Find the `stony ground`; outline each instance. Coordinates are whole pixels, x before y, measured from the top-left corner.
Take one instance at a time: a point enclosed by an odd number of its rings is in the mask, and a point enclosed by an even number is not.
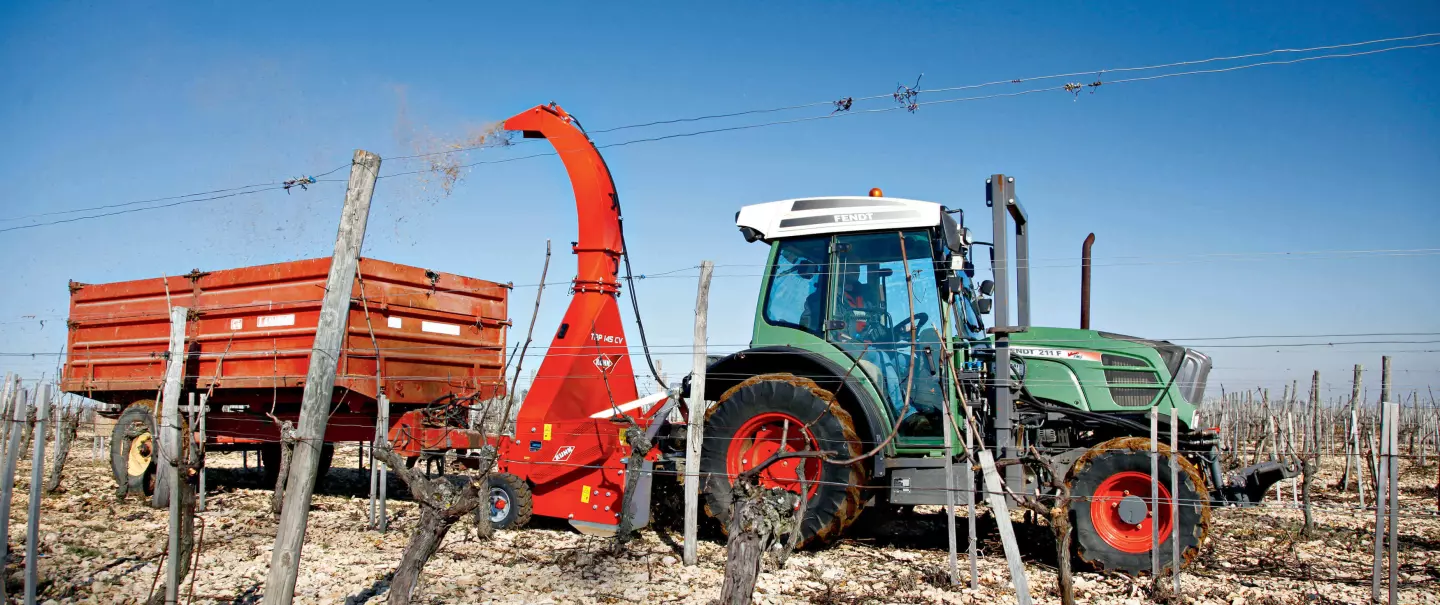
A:
[[[522,531],[499,531],[492,541],[478,540],[469,525],[459,525],[427,568],[417,603],[704,603],[718,596],[725,550],[713,535],[699,545],[700,565],[680,566],[677,532],[648,530],[621,555],[609,554],[608,541],[579,535],[563,524],[539,520]],[[1281,507],[1216,510],[1216,526],[1204,554],[1183,578],[1182,603],[1359,603],[1368,601],[1373,517],[1355,509],[1356,495],[1325,491],[1317,515],[1322,530],[1311,539],[1299,538],[1300,511]],[[755,600],[764,603],[1014,603],[1015,599],[991,516],[977,518],[981,551],[978,591],[949,586],[943,514],[924,511],[882,524],[872,522],[827,551],[796,553],[782,570],[766,567]],[[106,464],[90,454],[88,436],[83,433],[66,471],[65,492],[45,497],[41,517],[41,601],[60,603],[133,603],[143,601],[155,585],[165,541],[167,514],[134,500],[117,501]],[[386,597],[388,575],[398,560],[416,511],[397,484],[392,484],[391,532],[365,531],[367,475],[355,469],[356,450],[338,452],[334,469],[314,501],[296,603],[382,603]],[[208,504],[198,570],[184,603],[258,603],[276,526],[257,469],[243,470],[239,454],[212,455]],[[1440,518],[1435,517],[1435,460],[1426,468],[1404,462],[1400,544],[1401,603],[1440,603]],[[1057,603],[1052,540],[1046,527],[1021,524],[1017,526],[1036,603]],[[1079,600],[1086,603],[1150,603],[1142,581],[1082,572],[1076,581]],[[10,595],[21,589],[29,461],[23,461],[17,478],[11,532]],[[1340,469],[1328,465],[1322,481],[1333,485]],[[966,522],[959,518],[962,549]]]

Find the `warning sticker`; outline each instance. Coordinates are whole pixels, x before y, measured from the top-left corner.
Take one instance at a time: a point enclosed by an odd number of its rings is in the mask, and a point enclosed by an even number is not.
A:
[[[261,316],[257,318],[257,327],[265,328],[266,327],[274,327],[293,326],[295,323],[295,314],[285,314],[281,315]]]
[[[589,503],[591,495],[591,486],[583,486],[581,496],[581,503]]]
[[[1077,350],[1037,347],[1015,347],[1011,346],[1009,351],[1016,356],[1056,359],[1067,359],[1097,362],[1101,361],[1101,354],[1094,351]]]
[[[421,321],[421,327],[422,331],[426,332],[458,336],[460,333],[460,326],[456,325],[437,322],[425,321]]]
[[[547,423],[543,425],[543,440],[547,441],[551,440],[552,434],[552,425]]]

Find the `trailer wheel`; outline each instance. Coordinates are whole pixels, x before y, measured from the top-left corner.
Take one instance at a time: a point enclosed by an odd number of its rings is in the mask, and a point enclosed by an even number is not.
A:
[[[1148,502],[1151,488],[1148,439],[1135,437],[1113,439],[1092,448],[1078,459],[1069,473],[1076,552],[1081,559],[1099,569],[1124,572],[1133,575],[1151,571],[1152,523],[1158,517],[1162,568],[1170,569],[1172,559],[1172,530],[1178,522],[1182,569],[1194,558],[1207,537],[1210,523],[1210,503],[1204,482],[1197,468],[1182,456],[1172,457],[1168,446],[1160,445],[1160,505],[1153,515]],[[1172,465],[1179,466],[1179,519],[1172,518],[1170,477]]]
[[[533,498],[529,486],[517,476],[507,473],[499,473],[489,475],[488,512],[492,526],[496,529],[517,529],[526,525],[531,518],[533,510]]]
[[[733,482],[740,472],[756,467],[779,451],[827,450],[839,457],[855,457],[861,453],[861,445],[851,416],[836,403],[833,395],[809,379],[788,374],[767,374],[753,377],[728,390],[707,416],[705,439],[701,449],[700,473],[705,477],[706,512],[720,521],[722,528],[728,526]],[[778,488],[800,493],[802,468],[808,485],[809,504],[802,524],[801,544],[826,543],[838,537],[858,516],[862,509],[861,488],[867,478],[862,463],[843,466],[825,463],[817,458],[792,458],[771,465],[759,474],[761,487]]]
[[[110,456],[113,476],[117,484],[117,497],[124,499],[127,495],[147,496],[153,493],[155,485],[154,438],[156,431],[153,410],[154,402],[150,400],[134,402],[121,413],[112,431],[110,446]]]

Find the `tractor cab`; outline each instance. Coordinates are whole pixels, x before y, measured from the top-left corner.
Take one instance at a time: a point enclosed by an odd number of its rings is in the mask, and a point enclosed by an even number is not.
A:
[[[900,418],[899,445],[926,445],[941,438],[941,415],[950,393],[944,350],[955,335],[983,340],[983,328],[969,276],[964,270],[970,237],[951,212],[937,203],[885,197],[873,189],[870,196],[792,199],[743,207],[735,219],[747,241],[769,243],[772,249],[757,310],[751,346],[793,348],[829,358],[865,378],[859,381],[882,406],[888,426]]]

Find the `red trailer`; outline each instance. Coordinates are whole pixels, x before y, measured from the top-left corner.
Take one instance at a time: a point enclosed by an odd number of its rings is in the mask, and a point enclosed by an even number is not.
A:
[[[184,389],[189,392],[208,393],[207,436],[209,449],[259,449],[269,468],[278,460],[279,421],[296,422],[330,261],[329,257],[268,265],[107,284],[70,283],[71,305],[62,390],[105,403],[103,414],[118,418],[111,442],[112,463],[119,485],[144,488],[155,408],[166,365],[170,306],[190,308],[185,343]],[[458,399],[482,401],[503,395],[509,285],[365,258],[361,258],[333,395],[334,408],[324,436],[327,442],[373,440],[381,392],[391,404],[390,440],[402,455],[416,456],[423,450],[479,447],[483,440],[452,414],[436,414],[436,403]]]

